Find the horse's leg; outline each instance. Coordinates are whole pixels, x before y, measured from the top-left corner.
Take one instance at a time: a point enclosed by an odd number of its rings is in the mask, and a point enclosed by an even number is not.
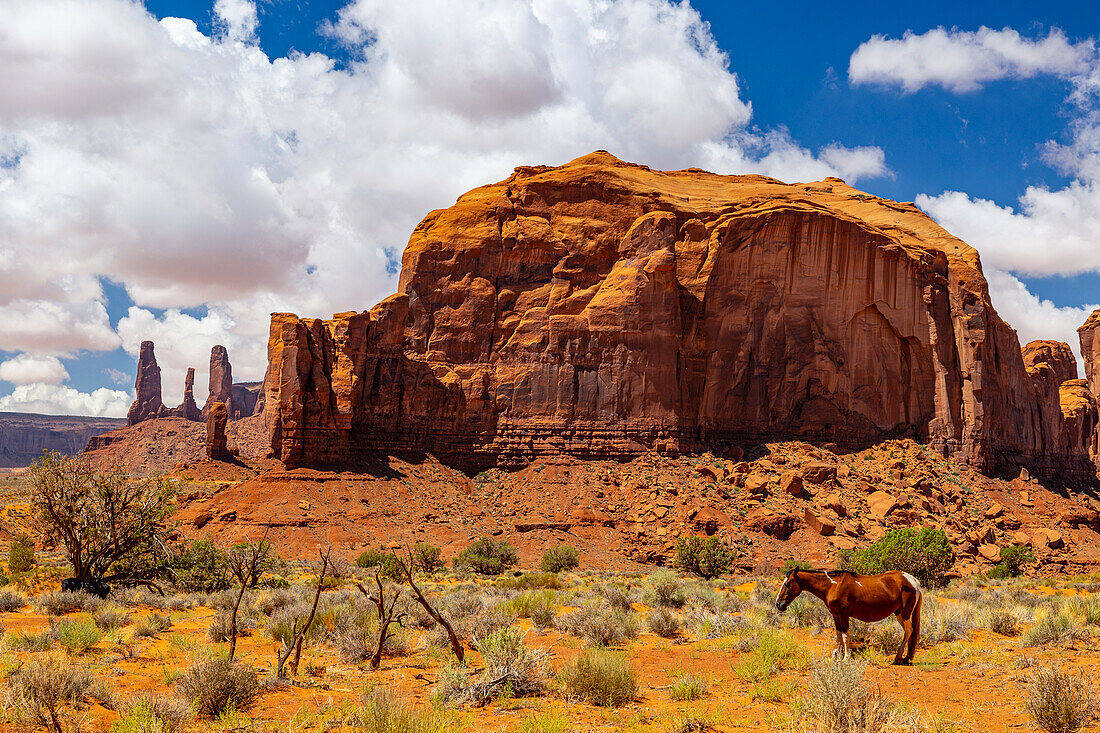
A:
[[[923,591],[918,591],[915,604],[910,619],[911,631],[909,638],[906,662],[912,662],[919,639],[920,633],[921,614]]]
[[[903,630],[903,638],[896,651],[894,662],[896,666],[904,663],[904,656],[913,632],[911,617],[905,615],[904,609],[900,609],[895,615]]]
[[[850,650],[848,646],[849,616],[834,616],[834,618],[837,634],[837,648],[834,653],[834,657],[839,655],[846,659],[850,658]]]

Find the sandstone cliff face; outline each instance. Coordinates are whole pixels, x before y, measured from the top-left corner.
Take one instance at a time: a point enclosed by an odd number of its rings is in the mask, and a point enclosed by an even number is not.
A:
[[[651,449],[673,452],[725,447],[738,441],[793,437],[856,446],[893,436],[913,436],[984,469],[1020,464],[1042,469],[1071,469],[1089,456],[1059,448],[1059,435],[1044,420],[1060,411],[1059,382],[1039,390],[1027,372],[1016,335],[992,308],[977,253],[911,205],[868,196],[833,178],[815,184],[786,184],[760,176],[718,176],[694,169],[662,173],[598,152],[559,167],[520,168],[507,180],[471,191],[449,209],[430,213],[416,229],[404,254],[399,292],[367,313],[341,313],[326,321],[273,314],[263,409],[274,453],[290,465],[342,461],[371,450],[425,450],[466,462],[520,463],[542,452],[626,457]]]

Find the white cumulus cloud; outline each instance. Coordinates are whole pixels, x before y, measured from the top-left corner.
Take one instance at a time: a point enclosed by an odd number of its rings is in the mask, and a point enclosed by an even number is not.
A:
[[[36,383],[17,385],[11,394],[0,398],[0,411],[92,416],[103,417],[124,417],[133,399],[132,394],[122,391],[105,388],[99,388],[89,393],[83,392],[68,386]]]
[[[394,290],[400,252],[419,219],[472,187],[506,177],[515,165],[564,162],[598,148],[660,168],[707,167],[723,173],[756,172],[805,181],[836,174],[851,180],[889,174],[881,149],[840,144],[810,151],[781,130],[759,130],[752,126],[752,107],[706,23],[690,5],[666,0],[408,0],[353,0],[326,31],[349,47],[353,60],[341,67],[321,53],[269,58],[255,41],[260,17],[252,0],[212,1],[216,32],[205,36],[189,18],[155,19],[138,0],[3,0],[4,29],[0,37],[0,302],[0,342],[8,349],[52,355],[135,346],[148,337],[157,341],[167,403],[182,385],[183,368],[198,367],[197,393],[202,393],[210,345],[226,344],[240,379],[262,377],[270,311],[318,315],[369,307]],[[124,286],[136,306],[113,331],[107,318],[100,281],[105,277]],[[205,317],[188,317],[183,310],[204,307]]]
[[[1096,48],[1092,40],[1071,42],[1062,31],[1055,29],[1042,38],[1028,39],[1012,28],[994,30],[983,26],[976,31],[949,30],[941,27],[919,34],[908,31],[898,40],[877,34],[860,45],[850,58],[848,74],[851,82],[898,86],[909,93],[926,86],[937,85],[955,92],[971,92],[991,81],[1009,78],[1027,78],[1048,74],[1066,77],[1083,73],[1096,58]]]
[[[39,356],[26,353],[22,353],[0,363],[0,380],[6,381],[16,385],[38,383],[54,385],[58,385],[68,380],[69,374],[59,359],[52,356]]]

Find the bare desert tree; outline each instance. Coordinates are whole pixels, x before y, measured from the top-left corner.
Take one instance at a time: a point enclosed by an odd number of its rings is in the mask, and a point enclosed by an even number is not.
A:
[[[174,490],[172,484],[164,477],[135,478],[118,469],[98,470],[83,456],[66,457],[55,451],[49,451],[31,465],[32,493],[32,529],[47,544],[61,546],[73,570],[73,577],[81,583],[95,584],[152,585],[169,572],[172,557],[168,545],[168,522]]]
[[[375,569],[374,578],[377,588],[377,592],[373,594],[365,589],[360,583],[356,584],[361,593],[375,604],[378,616],[378,637],[375,651],[370,661],[371,668],[375,670],[379,667],[384,646],[391,633],[389,630],[390,624],[397,623],[400,627],[406,614],[396,612],[396,604],[400,596],[400,587],[394,588],[388,598],[381,576],[381,570]]]
[[[464,662],[464,649],[451,624],[428,600],[415,581],[415,569],[416,565],[413,552],[406,545],[405,550],[407,557],[406,561],[400,563],[405,582],[409,585],[417,602],[422,606],[429,616],[444,628],[448,635],[452,651],[459,662]]]
[[[246,541],[233,546],[227,554],[227,565],[230,572],[241,586],[231,612],[230,637],[228,659],[231,663],[234,659],[238,630],[237,622],[239,610],[245,591],[256,586],[271,560],[271,546],[267,539],[267,532],[259,542]]]
[[[314,599],[309,615],[304,624],[299,627],[300,618],[296,617],[293,622],[289,643],[284,644],[282,650],[277,653],[276,674],[276,679],[282,679],[286,676],[284,668],[292,653],[294,658],[290,665],[292,674],[296,675],[304,640],[313,622],[327,570],[330,566],[331,545],[323,552],[319,551],[321,562]]]

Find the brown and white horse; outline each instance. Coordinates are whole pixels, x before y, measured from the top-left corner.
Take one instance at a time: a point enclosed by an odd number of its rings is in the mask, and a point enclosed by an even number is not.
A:
[[[833,655],[842,654],[849,658],[848,636],[849,622],[851,617],[866,622],[877,622],[893,614],[904,631],[904,637],[896,653],[894,664],[908,664],[912,661],[919,638],[922,597],[922,588],[917,579],[905,572],[893,571],[877,575],[859,575],[846,571],[830,571],[793,569],[787,573],[776,597],[775,605],[781,613],[803,590],[810,593],[822,600],[834,619],[837,637],[837,648]]]

